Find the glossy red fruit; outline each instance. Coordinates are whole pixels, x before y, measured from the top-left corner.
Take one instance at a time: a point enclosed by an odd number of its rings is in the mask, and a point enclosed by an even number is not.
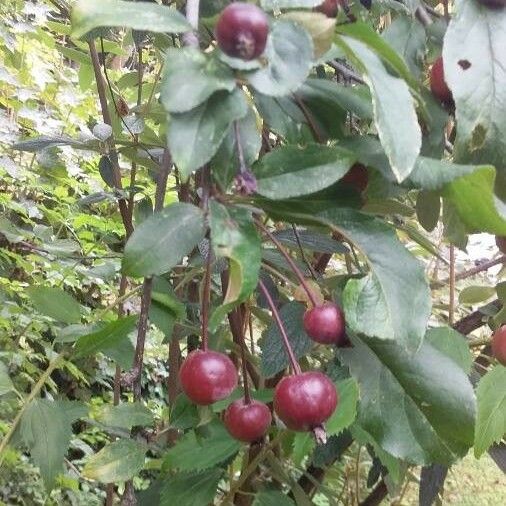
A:
[[[478,4],[479,3],[490,9],[501,9],[505,7],[506,7],[506,0],[478,0]]]
[[[345,338],[345,322],[344,313],[338,305],[332,302],[325,302],[324,304],[312,308],[306,311],[303,318],[303,325],[306,332],[314,341],[323,344],[344,344]]]
[[[502,325],[499,329],[497,329],[493,335],[492,342],[492,351],[494,356],[502,365],[506,366],[506,325]]]
[[[195,350],[189,354],[181,366],[179,373],[179,377],[182,388],[186,395],[195,403],[201,405],[208,405],[228,397],[232,391],[236,388],[238,380],[237,371],[233,363],[228,356],[222,353],[211,351]]]
[[[224,414],[224,423],[228,431],[234,438],[244,442],[254,442],[259,440],[264,436],[270,425],[272,420],[271,413],[267,405],[261,402],[254,400],[247,404],[243,397],[235,401],[229,405]]]
[[[450,90],[445,80],[444,71],[443,61],[442,57],[438,57],[434,63],[431,69],[430,74],[430,88],[432,93],[436,99],[443,103],[448,104],[452,102],[452,95]]]
[[[343,177],[340,181],[354,187],[360,194],[367,188],[368,182],[368,172],[365,166],[359,163],[355,163],[350,169]]]
[[[266,45],[269,28],[267,15],[260,8],[253,4],[241,2],[235,2],[228,5],[222,12],[215,27],[215,35],[219,46],[222,51],[229,56],[249,60],[257,58],[263,53]]]
[[[506,254],[506,236],[497,236],[496,235],[495,240],[497,247],[501,253]]]
[[[312,371],[285,377],[277,385],[274,395],[274,409],[279,417],[289,429],[297,431],[308,431],[321,426],[333,413],[338,403],[338,396],[336,388],[332,381],[324,373]]]
[[[317,6],[314,10],[320,12],[324,14],[328,17],[330,18],[334,18],[337,16],[339,3],[338,0],[324,0],[321,4]]]

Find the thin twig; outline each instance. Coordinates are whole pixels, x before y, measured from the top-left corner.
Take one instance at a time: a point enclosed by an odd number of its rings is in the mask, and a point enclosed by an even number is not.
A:
[[[327,64],[332,67],[346,78],[360,84],[365,84],[365,81],[357,73],[350,69],[345,65],[339,62],[335,61],[332,61]]]
[[[291,225],[297,243],[303,260],[307,266],[314,280],[317,281],[317,276],[315,271],[311,263],[307,258],[303,249],[299,233],[295,225],[295,224],[292,223]]]
[[[303,114],[312,132],[314,137],[318,143],[323,144],[325,141],[311,113],[306,106],[303,101],[298,95],[294,93],[293,97],[296,103]]]
[[[210,296],[211,296],[211,267],[212,261],[211,242],[209,239],[209,249],[207,255],[205,266],[204,285],[202,293],[201,307],[202,325],[202,349],[206,352],[208,348],[209,322]]]
[[[273,317],[278,327],[290,362],[294,373],[299,374],[301,373],[301,369],[294,354],[293,350],[291,346],[282,321],[280,317],[279,313],[268,290],[264,284],[260,279],[259,281],[259,285],[265,297],[272,312]]]
[[[506,263],[506,254],[498,258],[484,262],[468,270],[462,272],[455,275],[455,281],[459,281],[475,275],[479,273],[487,270],[497,265]],[[438,284],[440,283],[444,285],[448,284],[450,282],[450,278],[447,278],[441,281],[434,281]]]
[[[197,33],[199,20],[199,8],[200,0],[187,0],[186,5],[186,18],[191,26],[192,26],[193,30],[188,32],[183,35],[184,45],[197,48],[199,47],[199,41]]]
[[[287,261],[295,275],[296,275],[307,294],[310,300],[314,307],[316,307],[319,305],[317,300],[314,294],[308,285],[305,278],[291,257],[279,241],[260,221],[256,220],[256,223],[275,245]]]

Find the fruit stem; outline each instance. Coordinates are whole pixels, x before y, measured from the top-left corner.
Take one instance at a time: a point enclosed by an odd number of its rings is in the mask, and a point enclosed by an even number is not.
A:
[[[206,265],[204,277],[204,285],[202,295],[201,309],[202,315],[202,349],[207,352],[208,346],[208,333],[209,311],[210,302],[211,286],[211,241],[209,238],[209,247],[206,260]]]
[[[299,233],[295,225],[295,224],[292,223],[292,228],[303,260],[307,266],[315,282],[316,280],[317,282],[317,277],[314,269],[310,261],[308,261],[303,249]]]
[[[249,386],[247,370],[246,361],[246,353],[245,332],[245,328],[247,324],[247,319],[244,326],[242,326],[241,333],[241,344],[240,342],[241,350],[241,361],[243,380],[244,394],[245,404],[251,404],[251,398]]]
[[[299,363],[298,363],[294,354],[284,327],[278,311],[267,288],[261,280],[259,280],[259,285],[265,297],[272,312],[274,318],[280,331],[284,344],[287,353],[293,370],[295,374],[299,374],[302,372]]]
[[[320,306],[314,294],[309,287],[302,273],[286,250],[272,233],[260,222],[256,221],[258,227],[262,229],[269,238],[275,245],[284,257],[299,280],[314,307]]]

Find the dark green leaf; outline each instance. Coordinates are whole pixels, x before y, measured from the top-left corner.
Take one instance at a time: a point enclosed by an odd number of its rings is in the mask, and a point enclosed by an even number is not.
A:
[[[72,29],[72,36],[78,39],[96,28],[103,27],[126,27],[138,30],[166,33],[181,33],[192,29],[184,16],[175,9],[159,5],[155,3],[139,3],[116,0],[78,0],[74,5],[71,13]]]
[[[185,182],[193,171],[201,167],[213,157],[226,135],[232,122],[246,116],[248,109],[244,94],[240,89],[236,88],[232,93],[222,91],[215,93],[203,104],[185,113],[170,115],[167,134],[167,141],[172,153],[174,161],[178,168],[182,178]]]
[[[311,67],[313,56],[313,44],[311,38],[305,29],[290,21],[277,20],[273,22],[264,55],[268,61],[266,66],[249,74],[247,78],[252,86],[263,94],[274,96],[282,96],[294,91],[300,86],[308,75]]]
[[[506,367],[500,365],[496,365],[483,376],[478,385],[477,391],[478,411],[476,425],[474,449],[474,453],[477,459],[494,443],[501,440],[506,432],[506,390],[504,387],[506,384]]]
[[[123,272],[131,276],[139,277],[166,273],[181,261],[182,257],[188,254],[204,236],[205,231],[203,213],[198,207],[185,203],[174,203],[154,214],[139,225],[126,243],[123,261]]]
[[[326,188],[343,177],[355,161],[354,155],[349,151],[336,147],[327,147],[319,145],[309,145],[303,148],[295,146],[286,146],[278,148],[263,157],[255,167],[255,174],[257,178],[259,194],[272,199],[281,199],[310,194]]]
[[[82,473],[85,478],[98,481],[102,483],[110,483],[126,481],[132,478],[143,468],[145,459],[146,447],[138,442],[128,439],[121,439],[107,445],[97,453],[88,458],[84,467]]]
[[[349,251],[345,245],[329,236],[308,230],[301,230],[297,230],[298,237],[303,248],[322,253],[348,253]],[[274,232],[274,234],[279,241],[283,244],[294,249],[299,249],[298,240],[292,228],[287,229]]]
[[[109,157],[105,155],[100,158],[99,165],[99,173],[103,180],[109,187],[113,188],[116,186],[115,179],[113,171],[113,167]]]
[[[120,358],[119,363],[125,369],[129,369],[132,365],[133,353],[133,349],[127,335],[135,328],[137,320],[137,315],[130,316],[121,318],[113,322],[107,324],[101,329],[90,334],[81,336],[77,341],[74,349],[77,357],[82,357],[92,355],[100,351],[112,358]],[[129,343],[129,349],[131,349],[132,354],[127,356],[123,359],[124,353],[117,356],[117,352],[124,350],[124,342]]]
[[[14,390],[14,386],[9,376],[7,367],[4,363],[0,361],[0,396],[1,396],[9,392]]]
[[[474,392],[465,372],[451,359],[427,342],[414,354],[407,352],[395,342],[370,339],[364,341],[353,339],[354,348],[342,351],[343,360],[359,383],[361,395],[358,422],[376,441],[386,451],[399,458],[418,464],[428,464],[434,462],[450,465],[457,457],[462,457],[473,443],[475,407]]]
[[[212,503],[217,491],[218,485],[224,471],[219,468],[215,468],[199,473],[180,473],[172,474],[166,477],[162,486],[161,493],[160,506],[172,506],[176,504],[187,506],[202,506]]]
[[[432,191],[420,191],[417,196],[416,205],[416,209],[417,217],[420,223],[426,231],[431,232],[437,225],[441,210],[441,199],[439,193]]]
[[[61,289],[56,287],[31,286],[26,289],[26,293],[35,307],[39,312],[59,321],[66,323],[78,323],[81,319],[81,313],[82,307],[73,297]]]
[[[295,504],[285,493],[278,491],[264,491],[256,494],[253,506],[295,506]]]
[[[229,278],[227,290],[222,304],[215,310],[210,319],[210,328],[215,329],[229,311],[239,303],[244,301],[255,289],[257,285],[261,262],[261,241],[252,220],[251,212],[237,207],[226,207],[214,200],[210,200],[210,209],[211,244],[217,257],[229,258]]]
[[[278,328],[274,320],[263,335],[260,344],[262,352],[261,361],[261,368],[264,375],[268,377],[272,376],[285,368],[289,365],[288,357]],[[302,321],[305,310],[304,306],[296,302],[290,302],[282,307],[280,311],[280,316],[286,330],[289,339],[296,357],[300,357],[306,354],[312,347],[314,343],[310,339],[305,332],[302,325]]]
[[[235,88],[236,84],[232,71],[213,56],[209,56],[194,48],[188,47],[184,48],[169,48],[166,54],[165,74],[161,87],[161,101],[167,111],[171,113],[179,113],[188,111],[200,105],[218,90],[226,90],[230,92]]]
[[[500,169],[505,169],[506,149],[506,87],[504,83],[504,70],[506,66],[506,32],[503,28],[506,24],[506,9],[492,9],[475,1],[458,0],[445,36],[443,52],[445,79],[451,89],[456,106],[456,121],[458,125],[454,154],[457,161],[476,163],[490,163]]]
[[[238,452],[241,447],[241,443],[232,437],[221,423],[216,422],[205,428],[209,428],[209,433],[201,437],[193,431],[188,432],[180,439],[176,445],[168,450],[164,458],[164,466],[170,469],[177,469],[181,471],[196,471],[208,469],[227,460]]]

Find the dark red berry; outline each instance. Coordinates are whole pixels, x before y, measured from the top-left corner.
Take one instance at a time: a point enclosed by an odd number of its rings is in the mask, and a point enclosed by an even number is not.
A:
[[[490,9],[501,9],[505,7],[506,7],[506,0],[478,0],[478,4],[479,3],[486,7]]]
[[[368,182],[368,172],[365,166],[359,163],[355,163],[350,169],[343,177],[340,181],[354,187],[360,194],[367,188]]]
[[[325,302],[323,305],[314,307],[306,311],[303,318],[303,325],[306,332],[314,341],[324,344],[344,344],[345,340],[345,320],[343,312],[339,306],[332,302]]]
[[[267,405],[261,402],[253,400],[249,403],[243,398],[235,401],[229,405],[224,414],[224,423],[229,433],[236,439],[246,442],[254,442],[259,440],[264,436],[270,425],[272,420],[271,413]]]
[[[505,366],[506,366],[506,325],[502,325],[499,329],[497,329],[493,335],[492,340],[492,351],[494,356],[498,362]]]
[[[495,240],[497,247],[501,253],[506,254],[506,236],[497,236],[496,235]]]
[[[445,80],[443,60],[442,57],[438,57],[434,63],[431,69],[430,74],[430,88],[432,93],[436,99],[443,103],[448,104],[452,103],[452,94]]]
[[[324,14],[328,17],[331,18],[335,18],[337,15],[338,11],[339,1],[337,0],[324,0],[321,4],[317,6],[314,10],[320,12]]]
[[[263,53],[266,45],[269,28],[267,15],[260,8],[253,4],[241,2],[234,2],[227,6],[222,12],[216,25],[215,33],[218,45],[223,52],[229,56],[249,60],[257,58]]]
[[[277,385],[274,395],[274,409],[279,417],[289,429],[297,431],[308,431],[321,426],[333,413],[338,403],[338,394],[335,386],[325,374],[316,371],[312,371],[285,377]]]
[[[181,367],[179,373],[179,377],[182,388],[186,395],[195,403],[201,405],[208,405],[228,397],[237,385],[238,379],[237,371],[233,363],[228,356],[222,353],[211,351],[195,350],[188,355]]]

